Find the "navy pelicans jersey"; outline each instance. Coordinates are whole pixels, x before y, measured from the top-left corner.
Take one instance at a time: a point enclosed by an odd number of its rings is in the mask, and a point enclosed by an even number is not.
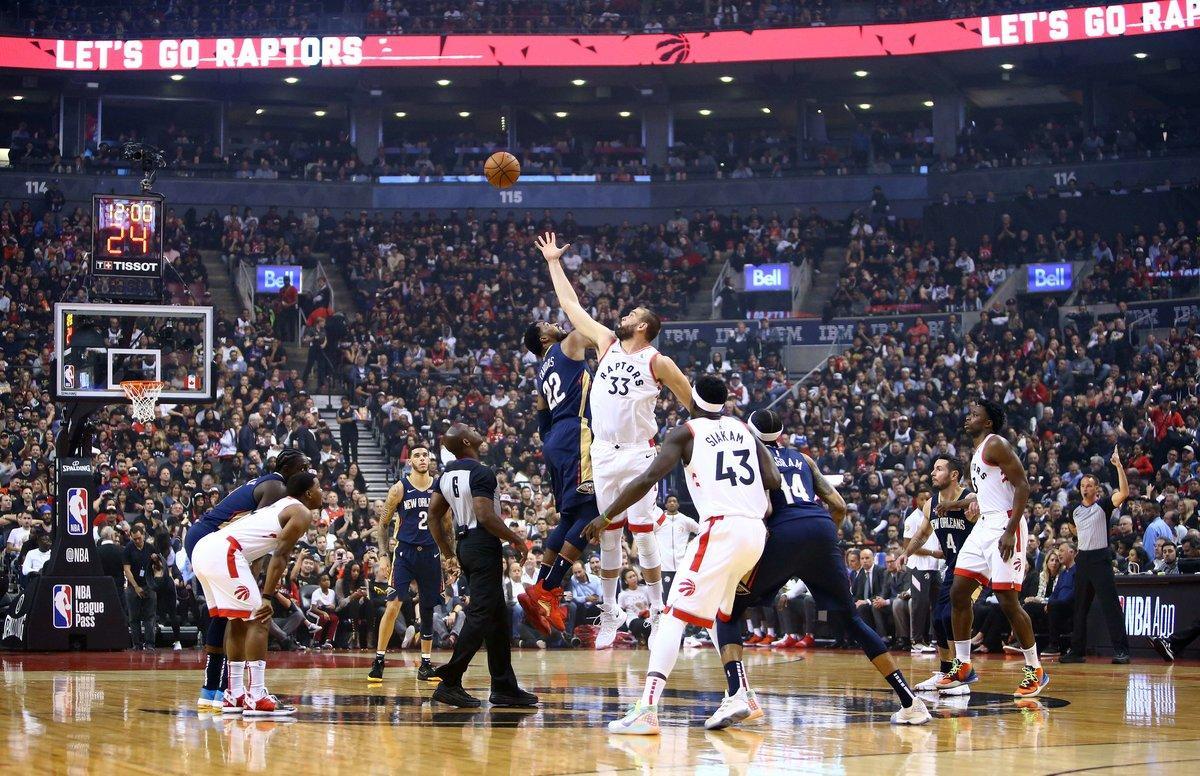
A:
[[[214,507],[203,515],[198,523],[207,523],[217,526],[230,521],[241,515],[259,509],[253,493],[260,483],[274,480],[283,483],[284,477],[280,473],[271,472],[247,482],[232,491]]]
[[[769,491],[773,511],[766,523],[768,527],[792,520],[811,518],[832,519],[827,508],[814,493],[812,468],[800,451],[776,446],[768,442],[767,447],[781,473],[782,485],[780,489]]]
[[[433,490],[432,483],[429,489],[419,489],[414,486],[409,478],[405,477],[402,481],[404,486],[404,494],[403,499],[396,512],[396,525],[393,537],[397,542],[418,545],[433,546],[435,542],[428,527],[428,513]]]
[[[551,429],[562,420],[588,419],[588,396],[592,378],[586,360],[575,360],[566,356],[558,342],[549,348],[538,369],[538,387],[551,413]]]
[[[954,510],[943,516],[937,514],[936,510],[939,500],[939,492],[934,492],[929,502],[930,512],[930,521],[937,539],[942,549],[944,559],[948,569],[952,569],[956,566],[957,555],[963,546],[974,525],[966,516],[965,510]],[[970,489],[963,489],[957,500],[964,498],[970,493]]]

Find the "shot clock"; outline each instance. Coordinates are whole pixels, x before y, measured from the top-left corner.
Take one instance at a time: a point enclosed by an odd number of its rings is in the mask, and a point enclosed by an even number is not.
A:
[[[156,195],[107,195],[95,194],[93,198],[92,276],[97,277],[121,277],[158,279],[162,277],[162,253],[163,198]]]

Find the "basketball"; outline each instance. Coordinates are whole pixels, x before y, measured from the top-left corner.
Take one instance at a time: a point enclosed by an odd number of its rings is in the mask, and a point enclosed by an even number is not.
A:
[[[486,160],[484,169],[486,178],[491,185],[500,189],[508,188],[516,183],[520,175],[520,166],[518,160],[511,153],[504,151],[499,151],[494,153]]]

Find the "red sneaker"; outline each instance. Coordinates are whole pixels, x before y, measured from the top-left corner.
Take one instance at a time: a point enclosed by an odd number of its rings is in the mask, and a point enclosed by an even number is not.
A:
[[[541,606],[550,625],[554,629],[560,631],[566,631],[566,620],[567,608],[560,603],[561,595],[561,587],[551,591],[540,586],[538,593],[538,602]]]
[[[274,695],[266,694],[256,699],[252,700],[249,695],[245,696],[243,717],[257,716],[286,716],[294,714],[296,710],[295,706],[279,701]]]
[[[243,713],[245,695],[234,697],[227,688],[223,694],[222,705],[221,712],[227,714],[238,714]]]
[[[551,613],[557,604],[557,600],[543,588],[543,582],[539,581],[517,597],[525,613],[527,622],[536,630],[545,635],[550,635],[552,622]],[[548,605],[546,601],[546,595],[551,595],[552,604]]]
[[[771,643],[770,646],[773,648],[793,648],[798,647],[800,643],[800,639],[790,633],[788,635]]]
[[[756,647],[764,644],[764,642],[769,644],[770,638],[763,635],[753,635],[752,637],[744,642],[744,646],[748,647],[752,646]]]
[[[811,648],[815,645],[815,640],[812,634],[805,634],[798,642],[797,646],[801,648]]]

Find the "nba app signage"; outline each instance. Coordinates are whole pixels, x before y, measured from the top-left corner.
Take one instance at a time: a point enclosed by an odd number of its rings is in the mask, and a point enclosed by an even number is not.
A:
[[[256,288],[257,293],[263,293],[276,294],[282,291],[285,279],[289,281],[298,291],[301,287],[302,273],[302,267],[294,265],[261,265],[256,268],[256,275],[257,279]]]
[[[781,291],[790,289],[790,264],[765,264],[763,265],[747,265],[744,269],[745,290],[749,292],[754,291]]]
[[[1159,596],[1149,595],[1126,595],[1118,596],[1124,613],[1126,631],[1129,636],[1158,637],[1167,638],[1175,632],[1176,614],[1176,604],[1162,601]]]
[[[1072,265],[1068,263],[1056,263],[1052,264],[1032,264],[1027,267],[1028,277],[1027,290],[1032,293],[1070,291],[1072,284]]]
[[[98,600],[93,600],[91,586],[87,585],[55,584],[52,590],[52,624],[55,629],[95,628],[97,617],[105,612],[105,602]]]

